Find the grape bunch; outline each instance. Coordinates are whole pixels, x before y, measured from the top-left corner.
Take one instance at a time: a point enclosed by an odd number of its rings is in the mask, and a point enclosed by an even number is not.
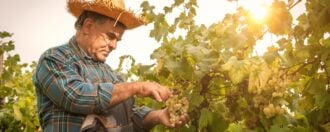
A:
[[[275,106],[272,104],[267,105],[269,106],[264,107],[263,111],[267,118],[270,118],[276,115],[281,115],[285,112],[284,109],[283,109],[279,106]]]
[[[188,112],[189,104],[188,99],[185,97],[180,97],[177,95],[172,96],[174,97],[169,98],[166,102],[166,106],[168,110],[170,118],[171,125],[172,124],[181,123],[179,119],[181,115]]]
[[[262,107],[270,102],[271,102],[276,98],[283,98],[283,97],[292,83],[292,82],[296,81],[295,79],[295,75],[289,75],[285,72],[287,71],[279,70],[274,70],[272,71],[272,75],[267,81],[267,85],[266,85],[262,87],[257,87],[249,90],[253,95],[254,108],[255,107],[259,107],[264,108]]]

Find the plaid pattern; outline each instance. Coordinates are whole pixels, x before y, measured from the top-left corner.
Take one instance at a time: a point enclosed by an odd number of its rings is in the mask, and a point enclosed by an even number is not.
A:
[[[62,45],[48,50],[41,56],[35,73],[33,79],[36,89],[38,110],[39,120],[44,131],[80,131],[80,128],[84,119],[87,114],[110,114],[110,101],[112,97],[112,90],[113,84],[124,81],[123,79],[110,68],[110,66],[105,63],[96,62],[83,51],[76,42],[76,38],[72,37],[68,44]],[[147,108],[134,108],[132,111],[143,119],[146,114],[151,110]]]

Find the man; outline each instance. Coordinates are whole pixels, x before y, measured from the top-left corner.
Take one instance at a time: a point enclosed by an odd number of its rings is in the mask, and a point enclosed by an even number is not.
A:
[[[160,102],[167,100],[171,95],[170,91],[166,88],[154,82],[137,82],[125,83],[121,77],[117,74],[105,63],[104,63],[109,53],[116,48],[117,42],[120,41],[125,30],[134,28],[144,24],[141,20],[130,12],[125,10],[124,4],[122,0],[98,0],[94,1],[88,0],[68,0],[68,11],[78,18],[75,24],[76,34],[70,39],[68,43],[48,50],[41,56],[35,73],[33,79],[36,88],[39,118],[43,131],[143,131],[147,130],[158,124],[162,124],[167,127],[179,127],[187,122],[187,114],[183,115],[180,119],[182,123],[173,125],[169,121],[169,114],[166,109],[158,110],[152,110],[146,107],[135,107],[133,97],[135,95],[142,97],[151,97]]]

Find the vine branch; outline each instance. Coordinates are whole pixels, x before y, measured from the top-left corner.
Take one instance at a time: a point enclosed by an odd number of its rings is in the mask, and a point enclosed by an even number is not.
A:
[[[308,65],[313,63],[319,59],[314,59],[310,61],[303,64],[296,70],[291,73],[291,75],[293,75],[300,71],[301,70]]]
[[[293,5],[289,7],[289,11],[290,10],[302,1],[303,0],[300,0],[296,1]]]

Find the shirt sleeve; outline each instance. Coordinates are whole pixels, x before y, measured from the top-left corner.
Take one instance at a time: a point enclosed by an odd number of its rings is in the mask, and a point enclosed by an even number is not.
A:
[[[134,124],[134,129],[135,131],[148,132],[150,128],[145,128],[143,125],[143,121],[148,113],[152,111],[152,109],[148,107],[143,106],[139,107],[138,106],[134,106],[133,110],[134,114],[132,118],[132,120]]]
[[[63,58],[51,55],[53,56],[47,56],[40,60],[35,75],[34,79],[35,83],[39,86],[39,90],[45,95],[57,106],[67,111],[74,113],[80,114],[103,113],[107,114],[110,107],[110,103],[112,96],[112,90],[113,86],[112,83],[93,83],[86,81],[79,75],[78,70],[74,69],[71,65],[63,61]]]
[[[134,114],[135,114],[141,118],[144,119],[147,114],[152,111],[152,109],[148,107],[144,106],[138,107],[139,106],[134,106],[133,110]]]

